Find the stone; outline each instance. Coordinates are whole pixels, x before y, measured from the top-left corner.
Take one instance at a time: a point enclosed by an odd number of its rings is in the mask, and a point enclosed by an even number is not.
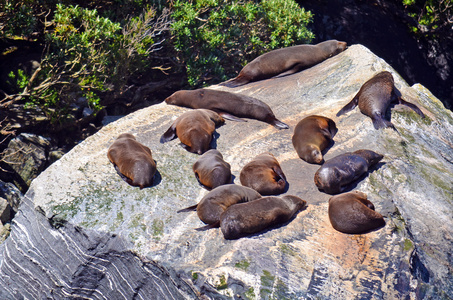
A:
[[[290,130],[278,130],[268,124],[254,120],[243,122],[226,121],[225,125],[216,129],[216,147],[231,166],[237,185],[240,169],[258,153],[271,152],[276,156],[289,183],[288,193],[308,201],[308,207],[283,226],[236,240],[225,240],[218,228],[202,231],[193,230],[204,225],[195,212],[175,213],[180,209],[196,204],[208,192],[197,183],[191,167],[199,156],[183,149],[177,140],[160,145],[159,138],[175,118],[188,109],[163,103],[137,111],[111,123],[78,145],[48,168],[33,181],[13,222],[10,236],[0,247],[0,298],[71,298],[213,299],[397,299],[442,298],[453,294],[453,281],[451,251],[453,247],[453,196],[453,114],[421,84],[409,86],[388,64],[361,45],[352,45],[346,51],[300,73],[253,83],[234,89],[216,86],[210,88],[228,90],[255,97],[267,103],[278,118],[290,126]],[[354,189],[365,193],[387,222],[384,228],[362,235],[343,234],[332,228],[327,215],[329,195],[317,190],[312,177],[320,165],[311,165],[299,159],[291,143],[291,136],[298,121],[311,114],[319,114],[334,119],[338,128],[334,144],[325,155],[326,160],[342,153],[366,148],[383,154],[384,158]],[[396,105],[389,115],[398,132],[389,129],[375,130],[370,119],[356,109],[341,117],[334,116],[356,94],[363,83],[382,69],[393,72],[396,86],[406,100],[419,106],[427,116],[424,120],[404,106]],[[141,190],[130,186],[120,178],[107,158],[107,150],[119,134],[129,131],[152,150],[160,178],[155,186]]]
[[[1,225],[3,225],[11,221],[11,207],[6,199],[0,197],[0,219]]]
[[[7,200],[10,206],[14,212],[17,212],[23,195],[22,194],[18,188],[13,184],[9,182],[4,182],[0,180],[0,198],[3,198]]]
[[[9,171],[15,185],[23,192],[25,192],[34,178],[38,175],[47,167],[48,160],[47,158],[50,147],[50,142],[46,139],[40,136],[26,133],[23,133],[10,141],[3,154],[3,160],[8,166]]]

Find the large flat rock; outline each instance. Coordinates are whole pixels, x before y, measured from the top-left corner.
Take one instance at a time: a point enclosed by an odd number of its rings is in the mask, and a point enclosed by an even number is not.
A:
[[[267,151],[276,155],[289,182],[288,194],[297,195],[308,202],[308,206],[286,225],[265,232],[236,240],[225,240],[220,230],[194,231],[202,224],[195,212],[175,213],[180,209],[197,203],[208,192],[197,183],[191,167],[199,156],[183,149],[177,139],[165,144],[158,143],[160,136],[185,109],[163,103],[140,110],[108,125],[76,147],[35,179],[13,224],[10,238],[1,246],[0,298],[65,297],[148,299],[157,295],[171,299],[215,298],[278,299],[371,299],[445,297],[453,294],[452,256],[453,242],[453,115],[422,85],[409,87],[389,65],[361,45],[353,45],[344,52],[314,67],[294,75],[257,82],[233,89],[215,86],[211,87],[249,95],[266,102],[278,118],[290,126],[289,130],[280,130],[260,121],[228,122],[216,130],[216,147],[230,164],[237,185],[241,168],[256,155]],[[361,236],[343,234],[332,229],[327,214],[329,195],[319,192],[312,180],[319,165],[311,165],[299,159],[291,143],[294,128],[298,121],[313,113],[333,118],[339,129],[333,146],[325,156],[326,160],[345,152],[366,148],[386,156],[354,189],[367,193],[377,210],[386,217],[386,227]],[[424,120],[405,106],[396,105],[392,108],[391,119],[398,132],[389,129],[375,130],[370,119],[357,109],[338,118],[334,115],[356,94],[363,83],[382,69],[393,73],[396,86],[406,100],[419,106],[427,116]],[[151,149],[158,168],[160,180],[155,186],[141,190],[122,181],[107,158],[107,150],[117,136],[129,131]]]

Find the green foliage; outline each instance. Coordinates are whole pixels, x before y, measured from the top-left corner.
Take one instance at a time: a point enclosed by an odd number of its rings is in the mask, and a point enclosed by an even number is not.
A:
[[[7,83],[12,87],[18,92],[19,92],[24,89],[27,85],[29,80],[29,76],[21,69],[18,69],[15,74],[12,70],[8,75],[8,79]]]
[[[18,1],[4,0],[3,9],[3,13],[6,17],[4,26],[5,30],[1,30],[0,36],[7,35],[13,36],[18,35],[28,37],[33,33],[37,25],[37,18],[33,12],[33,9],[31,5],[32,1]]]
[[[446,33],[451,36],[451,27],[453,23],[453,4],[451,0],[402,0],[403,5],[406,7],[408,15],[414,19],[418,23],[418,27],[412,26],[411,29],[415,34],[421,35],[425,34],[434,36],[435,37],[442,32]]]
[[[264,0],[259,3],[228,0],[223,1],[213,0],[183,1],[178,0],[174,3],[172,16],[174,20],[172,24],[173,42],[180,62],[185,64],[189,84],[193,86],[205,85],[209,83],[217,83],[235,75],[238,70],[250,60],[263,53],[276,48],[302,43],[310,42],[314,36],[306,27],[312,20],[312,14],[301,9],[293,0]]]

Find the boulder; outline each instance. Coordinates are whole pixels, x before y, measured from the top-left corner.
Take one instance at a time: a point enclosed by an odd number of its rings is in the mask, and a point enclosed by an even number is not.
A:
[[[159,144],[159,138],[177,117],[188,109],[162,103],[130,114],[110,124],[75,147],[33,181],[14,220],[10,236],[0,247],[0,299],[9,298],[176,299],[395,299],[442,298],[453,294],[452,254],[453,242],[453,196],[453,113],[420,84],[410,87],[388,64],[361,45],[352,45],[344,52],[300,73],[253,83],[234,89],[215,86],[209,88],[227,90],[255,97],[267,103],[278,118],[290,126],[289,130],[279,130],[265,123],[254,120],[243,122],[226,121],[225,125],[216,129],[216,147],[230,165],[237,185],[241,168],[257,154],[270,151],[278,159],[289,184],[288,193],[308,201],[308,206],[283,226],[235,240],[225,240],[219,228],[202,231],[193,230],[204,225],[194,212],[175,213],[180,209],[196,204],[208,192],[197,183],[191,167],[199,156],[183,149],[177,139],[164,144]],[[338,128],[334,144],[323,157],[327,160],[344,152],[367,149],[383,154],[385,158],[353,188],[364,193],[386,220],[385,227],[367,234],[353,235],[340,233],[332,228],[327,215],[329,196],[317,190],[312,177],[320,166],[306,163],[298,157],[291,143],[292,132],[298,121],[313,113],[334,119]],[[393,73],[396,86],[406,100],[419,106],[427,117],[423,119],[405,106],[395,105],[389,115],[398,132],[390,129],[375,130],[370,119],[356,109],[341,117],[334,116],[357,92],[363,83],[382,69]],[[138,141],[151,148],[160,176],[154,187],[140,189],[130,186],[120,178],[107,158],[107,149],[120,133],[132,132]]]
[[[24,193],[28,188],[32,180],[38,176],[48,165],[48,155],[50,147],[50,142],[43,137],[33,134],[23,133],[10,141],[3,154],[3,160],[7,167],[8,174],[3,174],[13,179],[14,184],[21,189]],[[7,178],[1,178],[5,180]]]

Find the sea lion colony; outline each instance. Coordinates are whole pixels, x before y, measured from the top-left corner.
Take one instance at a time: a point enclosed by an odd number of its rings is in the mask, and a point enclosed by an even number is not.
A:
[[[195,175],[201,184],[211,190],[199,203],[177,212],[196,210],[200,219],[207,225],[201,229],[220,227],[225,239],[235,239],[286,223],[306,206],[306,201],[291,195],[262,197],[265,195],[277,195],[283,193],[287,180],[275,157],[270,153],[260,155],[244,167],[240,174],[243,187],[231,183],[231,175],[229,164],[224,161],[220,151],[216,150],[203,157],[193,165]],[[166,99],[166,103],[195,109],[192,114],[183,113],[162,136],[161,144],[176,137],[188,136],[191,141],[203,140],[202,146],[193,147],[186,144],[186,149],[191,152],[202,154],[208,150],[210,141],[216,125],[223,123],[223,118],[241,122],[243,117],[254,119],[268,123],[279,129],[288,129],[288,125],[278,120],[268,105],[261,101],[248,96],[221,91],[200,89],[192,91],[178,91]],[[337,194],[343,192],[355,182],[360,181],[373,165],[377,164],[384,156],[366,149],[340,155],[324,163],[323,156],[328,150],[338,129],[334,121],[324,116],[308,116],[297,123],[292,140],[293,145],[300,158],[308,162],[322,165],[314,176],[314,181],[319,190],[331,194]],[[259,57],[244,67],[239,76],[222,84],[232,87],[267,78],[288,75],[312,66],[345,50],[346,43],[332,40],[310,47],[293,47],[272,51]],[[385,119],[385,113],[390,103],[395,101],[408,106],[424,118],[422,111],[413,104],[407,102],[397,95],[391,73],[383,71],[366,81],[351,102],[338,112],[338,116],[351,110],[358,105],[361,112],[372,118],[374,127],[378,129],[388,127],[394,128],[393,124]],[[385,225],[382,215],[374,211],[374,206],[363,193],[356,191],[333,196],[329,201],[329,219],[333,227],[340,232],[356,234],[369,232]],[[130,185],[141,181],[137,176],[144,176],[147,181],[154,176],[155,170],[152,174],[144,175],[143,170],[131,180],[126,180]],[[220,166],[222,170],[218,171],[222,179],[213,178],[210,172]],[[111,161],[115,166],[121,157]],[[119,174],[124,178],[125,174],[119,169]],[[269,68],[273,64],[279,65],[275,68]],[[122,155],[128,155],[125,148]],[[311,60],[303,63],[304,58]],[[115,143],[110,147],[118,148]]]

